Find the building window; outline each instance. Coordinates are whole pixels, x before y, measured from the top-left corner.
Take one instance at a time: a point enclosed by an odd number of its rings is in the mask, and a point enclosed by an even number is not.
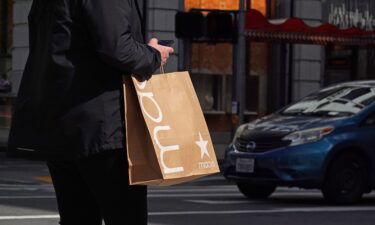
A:
[[[193,43],[191,51],[191,69],[192,79],[199,99],[203,109],[206,114],[231,114],[232,81],[233,67],[233,44],[224,43],[212,45],[203,43]],[[265,99],[266,90],[267,64],[267,54],[268,48],[266,44],[262,43],[252,43],[246,51],[251,52],[248,62],[248,67],[246,84],[246,114],[256,115],[260,114],[264,114],[266,104]],[[192,8],[228,10],[238,10],[239,6],[239,0],[185,0],[185,9],[188,10]],[[252,7],[266,14],[266,0],[252,1]]]
[[[10,93],[11,89],[11,85],[8,79],[9,79],[11,68],[11,49],[12,45],[13,23],[12,19],[13,17],[13,0],[1,0],[0,3],[0,129],[6,129],[10,127],[11,115],[11,108],[13,97]]]
[[[0,78],[7,79],[7,75],[9,74],[11,67],[10,68],[11,62],[11,57],[10,53],[12,44],[12,26],[13,28],[12,19],[12,4],[13,4],[11,0],[4,0],[0,1]],[[1,91],[1,86],[0,88],[0,93]]]
[[[248,42],[248,54],[249,52],[248,60],[248,64],[246,78],[246,109],[245,114],[250,115],[256,115],[261,116],[267,113],[267,92],[268,68],[268,47],[267,43],[252,42]]]
[[[215,45],[203,44],[192,44],[192,63],[191,67],[192,80],[203,110],[207,113],[224,113],[229,112],[228,104],[230,105],[231,100],[232,60],[232,44],[219,44]]]

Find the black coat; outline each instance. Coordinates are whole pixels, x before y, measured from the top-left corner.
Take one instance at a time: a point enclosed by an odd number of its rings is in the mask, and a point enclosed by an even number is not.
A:
[[[125,143],[124,136],[124,122],[122,84],[122,75],[136,74],[145,77],[151,75],[161,64],[160,53],[155,49],[146,45],[143,40],[141,16],[142,10],[136,0],[34,0],[29,15],[29,33],[30,51],[15,106],[8,144],[8,156],[32,157],[41,159],[70,158],[85,156],[111,149],[123,148]]]

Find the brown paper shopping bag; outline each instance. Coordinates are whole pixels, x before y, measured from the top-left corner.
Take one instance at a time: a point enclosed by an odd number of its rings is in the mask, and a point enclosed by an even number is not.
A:
[[[139,82],[134,78],[124,76],[124,86],[127,145],[130,184],[155,185],[170,185],[190,181],[197,178],[219,172],[219,169],[213,146],[207,126],[188,72],[177,72],[153,76],[149,81]]]

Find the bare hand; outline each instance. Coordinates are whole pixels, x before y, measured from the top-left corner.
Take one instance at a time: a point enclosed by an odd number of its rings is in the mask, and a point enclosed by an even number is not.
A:
[[[155,38],[153,38],[149,41],[148,45],[156,49],[160,52],[161,56],[161,66],[165,65],[170,55],[170,54],[174,52],[174,49],[170,47],[164,46],[158,44],[158,40]]]

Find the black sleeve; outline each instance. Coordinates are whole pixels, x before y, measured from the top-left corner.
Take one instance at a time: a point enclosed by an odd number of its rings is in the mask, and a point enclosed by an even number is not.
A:
[[[132,0],[83,0],[83,9],[84,17],[92,36],[95,50],[105,62],[111,66],[115,67],[125,73],[130,73],[145,76],[151,75],[154,71],[160,67],[161,63],[161,59],[160,52],[153,48],[145,44],[143,44],[135,40],[131,32],[131,21],[136,18],[132,18],[132,6],[130,2]]]

